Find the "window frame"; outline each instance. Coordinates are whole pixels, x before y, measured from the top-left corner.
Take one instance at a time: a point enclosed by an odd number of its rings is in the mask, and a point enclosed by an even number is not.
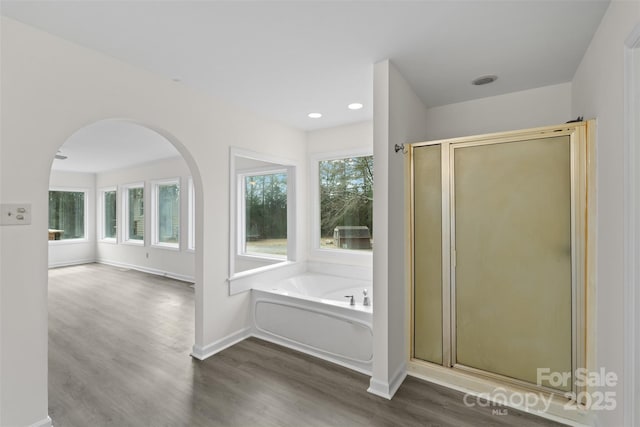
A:
[[[138,182],[136,183],[127,184],[121,186],[121,202],[122,210],[121,208],[122,221],[120,221],[121,225],[121,243],[137,246],[145,246],[146,241],[148,240],[147,223],[147,190],[144,182]],[[145,225],[145,230],[143,239],[131,239],[129,228],[130,223],[129,214],[129,194],[130,190],[142,188],[143,192],[143,202],[144,204],[143,221]]]
[[[118,243],[118,231],[120,223],[118,208],[118,190],[117,186],[109,186],[98,189],[98,198],[97,215],[98,219],[97,223],[98,227],[97,232],[98,242],[116,244]],[[106,237],[105,232],[106,228],[105,201],[105,196],[107,192],[115,192],[116,194],[115,201],[116,199],[116,228],[115,237]]]
[[[57,240],[48,240],[49,245],[59,245],[83,243],[89,242],[89,220],[88,216],[89,212],[89,196],[90,188],[79,188],[59,186],[49,187],[48,192],[67,192],[84,193],[84,200],[83,207],[84,211],[83,215],[84,221],[84,237],[82,238],[65,239]],[[48,217],[48,210],[47,215]]]
[[[300,168],[300,162],[293,160],[232,146],[229,150],[229,193],[230,197],[229,210],[229,265],[228,280],[231,294],[247,290],[246,284],[234,285],[235,281],[248,277],[260,272],[281,268],[295,264],[298,258],[298,230],[302,230],[303,218],[302,206],[298,205],[298,199],[303,200],[298,194],[298,187]],[[287,169],[287,258],[269,265],[236,271],[237,261],[243,258],[256,259],[256,257],[251,256],[237,255],[239,221],[238,214],[240,207],[238,201],[238,173],[247,169],[238,170],[238,165],[244,160],[251,160],[266,163],[270,163]],[[269,259],[260,257],[258,259],[268,260]]]
[[[246,169],[236,174],[238,211],[237,212],[237,236],[236,251],[235,255],[243,257],[261,259],[285,261],[289,259],[289,241],[290,237],[289,232],[290,223],[291,195],[289,184],[291,174],[289,168],[283,165],[276,165],[267,167],[251,169]],[[246,193],[245,178],[253,176],[259,176],[281,174],[286,174],[287,182],[287,254],[282,255],[255,253],[248,253],[246,250]]]
[[[362,265],[372,265],[373,254],[373,250],[367,251],[354,249],[332,248],[324,248],[320,247],[321,233],[320,202],[320,172],[319,163],[322,161],[338,160],[348,158],[373,156],[373,148],[357,148],[353,149],[314,154],[310,156],[309,172],[310,200],[310,248],[309,252],[311,258],[323,261]],[[374,170],[374,180],[375,178],[375,168]]]
[[[165,179],[151,181],[151,246],[164,249],[178,251],[181,249],[182,230],[180,228],[179,232],[178,241],[175,243],[159,242],[159,187],[167,185],[177,185],[180,192],[178,206],[178,224],[181,225],[182,217],[182,199],[183,197],[181,181],[180,177]]]

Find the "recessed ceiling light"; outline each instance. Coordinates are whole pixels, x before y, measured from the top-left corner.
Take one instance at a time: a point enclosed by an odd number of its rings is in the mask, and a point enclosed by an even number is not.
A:
[[[352,110],[358,110],[363,108],[363,104],[361,103],[352,103],[348,105],[348,108]]]
[[[313,119],[321,118],[322,116],[322,114],[320,113],[309,113],[308,116],[310,118],[315,118]]]
[[[492,83],[497,80],[498,77],[495,75],[485,75],[472,80],[472,84],[477,86],[484,85]]]

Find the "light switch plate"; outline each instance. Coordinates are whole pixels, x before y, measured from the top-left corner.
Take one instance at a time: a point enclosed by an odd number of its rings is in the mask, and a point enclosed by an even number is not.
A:
[[[31,224],[31,204],[23,203],[19,204],[0,204],[0,225],[27,225]]]

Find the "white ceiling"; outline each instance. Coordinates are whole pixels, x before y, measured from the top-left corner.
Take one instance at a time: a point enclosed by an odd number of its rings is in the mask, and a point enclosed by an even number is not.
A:
[[[145,127],[129,122],[118,120],[104,120],[85,127],[74,133],[62,146],[59,153],[69,158],[62,160],[54,159],[52,170],[94,173],[129,167],[157,160],[180,156],[180,154],[170,142],[159,134]]]
[[[308,130],[372,119],[372,64],[389,57],[428,107],[441,105],[570,81],[608,4],[600,0],[418,1],[205,1],[1,1],[2,14],[170,78],[178,78],[185,84],[300,129]],[[499,80],[490,86],[478,87],[469,84],[474,77],[497,73]],[[363,102],[365,109],[351,112],[345,107],[352,102]],[[322,119],[307,118],[308,112],[322,112]]]

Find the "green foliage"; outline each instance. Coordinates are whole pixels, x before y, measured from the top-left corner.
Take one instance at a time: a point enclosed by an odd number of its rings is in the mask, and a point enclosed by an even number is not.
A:
[[[84,192],[58,191],[49,191],[49,229],[64,230],[60,237],[61,240],[69,239],[84,238],[84,206],[85,208],[84,199],[85,195]]]
[[[373,205],[373,156],[365,156],[323,161],[319,162],[321,237],[332,237],[334,228],[339,225],[354,226],[362,225],[367,226],[373,235],[372,209]]]
[[[287,174],[282,172],[261,175],[245,176],[246,233],[247,240],[287,238]]]

